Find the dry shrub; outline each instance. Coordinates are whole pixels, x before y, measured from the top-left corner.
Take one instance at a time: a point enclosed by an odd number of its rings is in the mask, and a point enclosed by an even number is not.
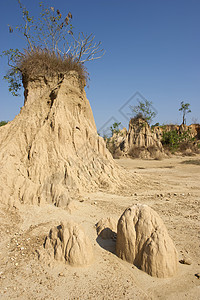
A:
[[[67,55],[62,55],[53,51],[50,51],[46,49],[34,48],[34,51],[28,51],[26,50],[24,55],[20,56],[17,63],[20,70],[23,76],[26,80],[40,76],[53,76],[60,73],[67,73],[72,70],[77,72],[82,86],[85,86],[88,80],[88,74],[86,69],[84,65],[76,60],[71,57],[73,56]]]
[[[113,158],[116,159],[120,159],[121,155],[122,157],[122,152],[118,147],[113,154]]]
[[[191,149],[188,149],[186,150],[182,152],[181,151],[182,156],[194,156],[195,155],[194,151],[193,153]]]
[[[120,146],[119,148],[116,142],[113,138],[107,138],[106,142],[106,146],[108,150],[109,150],[112,155],[114,159],[118,159],[122,156],[122,152],[120,148]]]
[[[194,160],[194,159],[190,160],[187,160],[180,163],[185,164],[190,164],[199,165],[200,167],[200,160],[198,159]]]
[[[198,146],[198,144],[194,142],[182,142],[180,145],[180,152],[185,156],[192,156],[196,154],[199,154],[200,152]]]
[[[164,148],[164,153],[169,157],[171,157],[172,156],[172,152],[168,149],[165,147]]]
[[[146,148],[144,147],[140,147],[134,146],[129,150],[128,155],[133,158],[140,158],[142,156],[143,158],[142,152],[146,151]]]
[[[161,161],[163,159],[163,155],[159,152],[157,152],[154,157],[155,160],[157,160]]]
[[[144,121],[146,121],[146,120],[142,113],[141,112],[137,113],[131,120],[133,124],[134,123],[138,120],[140,119]]]
[[[147,149],[150,153],[151,157],[155,157],[156,156],[158,152],[158,148],[157,147],[152,145],[153,146],[149,146]]]
[[[155,159],[156,160],[162,160],[163,158],[163,157],[162,153],[161,153],[159,148],[154,145],[150,146],[146,149],[149,151],[151,157]]]
[[[140,147],[134,146],[129,150],[128,154],[131,158],[135,158],[148,159],[152,157],[153,158],[156,160],[162,160],[163,158],[163,154],[161,153],[160,152],[158,148],[154,146],[151,146],[147,148],[144,146]]]
[[[179,147],[179,150],[183,152],[184,151],[188,150],[188,149],[192,150],[193,146],[193,144],[189,142],[182,142]]]

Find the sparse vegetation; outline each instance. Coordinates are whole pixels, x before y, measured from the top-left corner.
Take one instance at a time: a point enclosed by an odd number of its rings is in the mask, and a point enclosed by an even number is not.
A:
[[[19,96],[18,92],[22,86],[22,78],[26,80],[32,76],[44,75],[51,75],[57,73],[65,73],[71,70],[74,70],[78,72],[82,85],[85,86],[88,78],[88,74],[84,65],[85,62],[101,58],[105,53],[103,49],[101,49],[101,42],[96,43],[93,34],[87,35],[83,33],[79,33],[77,37],[73,31],[73,28],[71,23],[72,17],[71,11],[67,15],[62,15],[61,12],[53,7],[45,7],[41,1],[40,6],[41,10],[39,19],[34,18],[22,3],[20,0],[18,2],[22,12],[23,25],[17,26],[14,30],[10,24],[9,27],[9,32],[12,33],[17,29],[25,39],[27,44],[25,50],[21,51],[18,49],[10,49],[2,52],[2,55],[7,56],[9,69],[4,78],[8,82],[9,90],[14,96]]]
[[[138,158],[148,158],[150,157],[155,159],[156,160],[161,160],[163,159],[163,155],[160,152],[156,146],[150,146],[146,148],[145,146],[137,147],[139,146],[132,146],[129,151],[128,154],[130,157],[135,159]]]
[[[143,100],[145,101],[139,101],[139,104],[135,106],[131,107],[133,114],[134,112],[135,118],[141,118],[145,120],[149,125],[155,117],[156,116],[156,112],[154,110],[152,106],[152,102],[145,99]]]
[[[73,70],[77,72],[81,81],[82,85],[85,86],[88,78],[88,74],[84,65],[73,59],[73,57],[69,55],[63,55],[63,56],[58,53],[53,52],[46,49],[35,48],[32,52],[26,51],[24,55],[20,56],[17,62],[17,66],[23,76],[28,80],[31,78],[35,78],[39,76],[52,76],[56,74],[62,73],[66,73]]]
[[[177,150],[179,142],[179,136],[176,130],[171,130],[169,131],[164,131],[162,137],[162,141],[161,141],[164,147],[165,146],[169,148],[169,149],[175,151],[173,150]]]
[[[147,149],[151,156],[151,157],[155,157],[153,158],[159,157],[158,154],[158,148],[154,145],[150,146],[147,148]]]
[[[146,148],[144,147],[132,146],[134,147],[131,147],[128,153],[128,155],[132,158],[140,158],[142,156],[142,152],[146,151]]]
[[[113,158],[118,159],[120,156],[121,155],[119,147],[117,147],[117,145],[115,141],[112,137],[108,138],[103,139],[105,140],[107,149],[109,150],[113,157]]]
[[[8,122],[9,121],[0,121],[0,127],[6,125]]]
[[[199,165],[200,167],[200,160],[198,159],[194,160],[186,160],[180,163],[185,164],[190,164]]]
[[[183,119],[182,124],[185,125],[186,123],[186,114],[190,113],[191,112],[190,108],[190,104],[188,103],[184,103],[184,101],[181,102],[181,106],[179,110],[180,111],[182,111],[183,117]]]
[[[113,136],[114,133],[117,134],[120,132],[119,126],[121,125],[121,122],[118,123],[117,122],[113,123],[113,124],[110,128],[112,136]]]
[[[164,131],[162,137],[162,141],[161,141],[164,147],[171,151],[173,153],[174,153],[179,150],[180,151],[184,151],[189,148],[195,150],[196,148],[195,142],[195,138],[191,136],[191,133],[189,129],[187,130],[181,131],[181,132],[176,130]]]
[[[158,122],[153,125],[151,125],[151,128],[152,130],[156,127],[160,126],[159,122]]]
[[[107,148],[115,159],[120,157],[121,155],[121,149],[117,143],[116,139],[114,138],[120,134],[120,130],[119,127],[121,124],[121,122],[115,122],[111,127],[110,125],[111,136],[109,137],[106,135],[103,137],[106,143],[106,146]],[[113,138],[114,133],[115,135]]]

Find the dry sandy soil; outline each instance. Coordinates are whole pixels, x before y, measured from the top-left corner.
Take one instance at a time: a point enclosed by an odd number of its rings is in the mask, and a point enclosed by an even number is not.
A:
[[[117,163],[135,174],[138,183],[126,194],[107,194],[103,190],[96,193],[86,194],[78,199],[74,199],[74,204],[70,212],[50,205],[45,205],[40,207],[24,205],[18,208],[8,208],[0,205],[0,299],[118,299],[200,299],[200,280],[194,275],[200,272],[199,241],[198,233],[199,228],[200,170],[200,156],[192,157],[174,157],[160,161],[152,160],[136,160],[126,159],[116,160]],[[188,265],[179,263],[178,272],[174,278],[160,279],[151,277],[134,266],[117,258],[114,252],[116,241],[97,238],[95,224],[103,217],[114,217],[117,221],[125,209],[135,203],[147,204],[161,216],[177,248],[180,260],[184,256],[192,264]],[[52,226],[59,225],[61,220],[71,219],[82,226],[93,244],[95,257],[93,264],[87,267],[77,268],[54,262],[48,264],[38,259],[38,252],[42,247],[45,237]]]

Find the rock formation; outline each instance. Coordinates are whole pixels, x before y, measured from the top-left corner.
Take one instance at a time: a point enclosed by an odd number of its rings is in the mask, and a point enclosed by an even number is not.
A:
[[[154,127],[154,131],[158,132],[159,135],[162,136],[162,132],[165,131],[173,131],[173,130],[177,131],[178,134],[180,134],[184,132],[188,132],[189,135],[197,140],[200,140],[200,124],[182,125],[184,124],[178,125],[172,125],[174,124],[170,125],[158,126]]]
[[[164,152],[163,146],[162,145],[160,136],[158,132],[153,132],[148,124],[144,119],[135,117],[137,118],[132,118],[129,123],[129,128],[127,136],[125,142],[125,151],[130,154],[134,156],[134,150],[138,151],[139,149],[139,157],[144,158],[155,157],[160,153]]]
[[[116,134],[116,132],[113,136],[107,143],[107,146],[113,155],[114,158],[118,158],[121,156],[130,156],[136,158],[156,158],[164,156],[164,150],[161,141],[162,136],[162,132],[158,129],[153,132],[150,127],[146,121],[142,118],[135,117],[130,120],[129,125],[129,130],[124,129]]]
[[[117,222],[112,218],[102,218],[96,225],[97,235],[101,237],[103,239],[111,239],[115,238],[117,230]]]
[[[198,140],[200,140],[200,124],[192,124],[188,126],[189,129],[191,133],[192,137],[194,137]]]
[[[62,222],[60,226],[55,227],[50,230],[49,235],[46,239],[44,244],[45,252],[47,253],[43,253],[43,257],[45,257],[50,260],[54,259],[58,261],[65,262],[73,266],[83,266],[91,264],[93,260],[93,251],[91,243],[89,239],[78,225],[72,222]]]
[[[114,132],[112,137],[106,139],[106,145],[113,157],[114,158],[119,158],[123,156],[125,156],[124,147],[127,134],[127,129],[125,128],[121,129],[123,130],[119,130],[119,132]]]
[[[169,154],[168,149],[163,147],[162,142],[163,132],[176,131],[178,135],[183,136],[182,144],[180,142],[180,150],[185,154],[194,152],[195,153],[199,153],[200,128],[200,124],[182,125],[172,125],[154,126],[152,129],[145,120],[141,117],[135,117],[130,120],[129,125],[129,129],[127,132],[126,128],[118,131],[120,132],[115,132],[111,138],[107,139],[107,147],[113,156],[114,158],[127,157],[147,159],[152,158],[161,159]]]
[[[57,206],[65,207],[69,202],[70,197],[82,191],[92,191],[100,187],[115,188],[122,182],[123,174],[123,170],[116,165],[105,145],[104,139],[98,136],[93,116],[89,102],[86,97],[85,92],[80,83],[78,75],[75,71],[47,78],[43,76],[35,78],[29,78],[29,82],[24,82],[25,94],[25,103],[19,115],[11,122],[0,128],[0,179],[1,183],[0,190],[0,202],[15,202],[31,204],[52,203]]]
[[[178,260],[176,249],[171,239],[163,222],[156,212],[146,205],[138,204],[126,209],[118,221],[117,232],[116,253],[118,257],[135,265],[142,270],[148,273],[149,275],[157,277],[171,277],[176,273]]]

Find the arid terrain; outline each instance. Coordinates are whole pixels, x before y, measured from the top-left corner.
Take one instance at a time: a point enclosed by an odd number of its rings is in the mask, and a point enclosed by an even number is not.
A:
[[[0,203],[0,299],[60,299],[187,299],[200,299],[200,280],[195,274],[200,273],[199,238],[200,160],[200,154],[192,157],[173,157],[161,160],[120,159],[115,162],[133,174],[136,179],[135,185],[125,191],[109,194],[103,190],[98,192],[85,194],[78,199],[74,199],[71,205],[67,210],[48,204],[44,204],[40,206],[32,205],[22,205],[10,208],[6,205]],[[179,260],[185,258],[186,264],[178,264],[178,272],[174,277],[162,279],[152,277],[128,263],[118,258],[115,254],[115,240],[103,240],[97,236],[95,225],[102,217],[113,217],[117,221],[126,208],[137,203],[147,204],[157,212],[163,220],[178,251]],[[82,226],[94,247],[94,261],[89,267],[72,267],[66,264],[54,262],[48,263],[40,257],[40,250],[43,246],[44,240],[52,226],[59,225],[61,221],[68,219],[73,220]]]
[[[126,300],[137,299],[200,300],[200,238],[199,206],[200,194],[200,135],[197,69],[196,25],[198,5],[166,5],[167,1],[159,7],[158,3],[147,5],[132,4],[114,5],[108,1],[93,5],[80,1],[67,7],[64,0],[54,1],[60,8],[49,6],[51,1],[35,1],[34,6],[26,0],[18,0],[16,5],[1,10],[10,12],[1,18],[3,30],[1,56],[3,60],[2,77],[6,83],[6,92],[2,84],[0,102],[4,108],[1,112],[0,127],[0,300]],[[24,95],[24,102],[14,103],[8,95],[8,90],[13,96]],[[22,34],[23,43],[17,38],[6,38],[5,32]],[[102,62],[90,69],[87,63],[102,58]],[[128,41],[128,47],[118,47],[120,31],[123,45]],[[144,24],[140,25],[141,16],[145,15]],[[190,78],[184,76],[187,68]],[[96,41],[96,33],[102,40]],[[88,90],[90,81],[93,89]]]

